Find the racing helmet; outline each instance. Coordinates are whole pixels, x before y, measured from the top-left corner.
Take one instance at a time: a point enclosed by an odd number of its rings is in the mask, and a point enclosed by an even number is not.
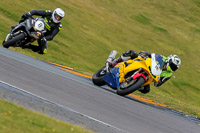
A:
[[[52,18],[55,23],[59,23],[64,16],[65,16],[65,13],[61,8],[57,8],[53,11]]]
[[[172,71],[176,71],[180,66],[181,65],[181,61],[179,57],[177,55],[173,55],[173,54],[167,57],[167,65],[169,68],[169,65]]]

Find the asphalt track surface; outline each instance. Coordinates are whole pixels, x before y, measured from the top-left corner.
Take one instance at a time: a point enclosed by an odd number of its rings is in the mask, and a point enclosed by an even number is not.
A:
[[[118,128],[131,133],[200,133],[200,125],[187,120],[179,116],[170,113],[127,98],[119,96],[114,93],[93,85],[91,81],[85,78],[74,75],[61,70],[53,66],[43,62],[18,53],[11,50],[0,47],[0,80],[17,87],[54,102],[72,109],[83,114]]]

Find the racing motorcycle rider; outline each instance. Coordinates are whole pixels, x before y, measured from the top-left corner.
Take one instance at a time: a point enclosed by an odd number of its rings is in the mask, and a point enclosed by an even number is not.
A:
[[[61,29],[62,28],[61,19],[65,16],[65,12],[60,8],[56,8],[52,13],[51,10],[33,10],[27,13],[24,13],[22,16],[22,18],[19,23],[23,22],[26,19],[34,15],[40,16],[45,19],[45,26],[48,32],[44,33],[44,37],[43,37],[40,39],[38,41],[39,46],[32,45],[30,44],[27,46],[24,47],[30,48],[34,51],[36,52],[38,51],[42,54],[48,53],[47,52],[47,41],[49,41],[53,40],[53,39]]]
[[[174,72],[180,67],[181,63],[181,62],[180,58],[176,55],[172,55],[174,54],[167,56],[169,57],[162,56],[164,59],[164,64],[162,72],[160,76],[160,80],[156,83],[154,83],[154,86],[158,87],[160,86],[168,80],[170,79],[173,73]],[[108,66],[112,68],[119,63],[123,61],[126,61],[132,59],[139,57],[137,56],[139,55],[144,58],[148,58],[147,57],[151,58],[151,53],[145,51],[141,51],[139,54],[132,50],[129,50],[127,51],[121,55],[118,59],[114,59],[113,61],[107,63],[110,65]],[[150,92],[150,84],[143,87],[139,88],[139,91],[145,94],[149,92]]]

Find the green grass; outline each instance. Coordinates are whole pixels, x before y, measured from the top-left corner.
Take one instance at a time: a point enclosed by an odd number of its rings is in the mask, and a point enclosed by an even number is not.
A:
[[[45,115],[42,115],[36,112],[27,110],[22,107],[18,106],[15,105],[11,103],[0,99],[0,124],[0,133],[93,133],[79,126],[71,125],[67,123],[61,122],[63,121],[56,120]]]
[[[152,92],[144,96],[167,105],[172,108],[182,110],[187,113],[200,116],[200,99],[199,94],[200,82],[199,78],[200,72],[200,44],[200,14],[200,4],[199,0],[170,0],[166,1],[156,0],[152,1],[140,0],[120,0],[116,1],[112,0],[65,0],[36,0],[32,1],[20,0],[13,2],[10,0],[1,0],[0,5],[0,41],[3,41],[11,26],[16,24],[22,14],[33,9],[50,9],[52,10],[57,7],[63,8],[66,12],[66,17],[62,20],[63,28],[53,41],[48,42],[48,53],[45,55],[40,55],[29,50],[23,50],[19,48],[11,48],[14,50],[32,57],[57,63],[71,67],[84,73],[88,73],[91,75],[97,70],[104,65],[105,61],[111,50],[115,49],[119,52],[118,56],[123,52],[130,49],[136,50],[138,52],[142,50],[161,54],[167,56],[171,54],[176,54],[182,59],[182,64],[179,70],[174,75],[175,77],[159,88],[152,87]]]
[[[143,15],[142,14],[138,14],[138,15],[133,17],[135,20],[142,24],[151,24],[151,20]]]

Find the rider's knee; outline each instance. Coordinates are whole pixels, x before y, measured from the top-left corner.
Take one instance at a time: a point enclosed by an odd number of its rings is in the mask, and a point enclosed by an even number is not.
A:
[[[150,85],[147,85],[142,88],[144,89],[138,90],[142,93],[145,94],[150,92]]]
[[[45,48],[41,50],[40,53],[41,54],[46,54],[47,52],[47,48]]]

